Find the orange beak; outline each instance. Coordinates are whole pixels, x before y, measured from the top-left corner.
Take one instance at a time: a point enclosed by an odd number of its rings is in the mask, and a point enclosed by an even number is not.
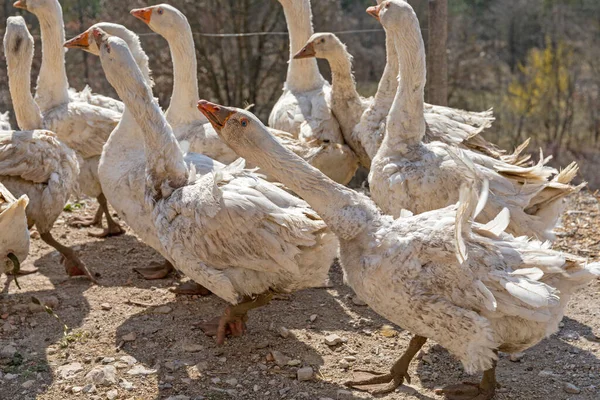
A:
[[[147,8],[134,9],[130,11],[130,14],[139,19],[143,21],[144,23],[149,24],[151,20],[152,13],[152,9],[151,7],[147,7]]]
[[[370,15],[372,16],[379,21],[379,12],[380,10],[379,5],[377,6],[372,6],[367,8],[366,12]]]
[[[17,8],[23,9],[27,9],[27,7],[26,0],[17,0],[17,1],[13,3],[13,6]]]
[[[307,44],[307,45],[294,55],[293,59],[301,59],[315,57],[316,53],[312,42]]]
[[[199,110],[203,113],[216,130],[223,128],[227,121],[232,115],[236,113],[236,110],[230,108],[206,101],[207,100],[200,100],[197,105]]]
[[[89,39],[89,33],[90,32],[86,31],[73,38],[69,40],[64,43],[64,47],[69,48],[77,48],[88,49],[90,44]]]

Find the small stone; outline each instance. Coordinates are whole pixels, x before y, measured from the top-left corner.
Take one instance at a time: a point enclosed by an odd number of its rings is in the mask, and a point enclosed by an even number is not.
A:
[[[392,326],[388,325],[383,325],[381,329],[380,330],[380,334],[385,337],[390,338],[396,337],[398,334],[398,333]]]
[[[519,362],[524,358],[525,354],[523,353],[514,353],[509,355],[509,360],[512,362]]]
[[[4,379],[7,380],[13,380],[17,378],[18,378],[18,374],[6,373],[8,374],[4,375]]]
[[[352,297],[352,302],[354,305],[361,306],[365,306],[368,304],[362,300],[356,295]]]
[[[581,389],[571,383],[565,382],[563,385],[563,390],[567,393],[575,394],[579,394],[581,391]]]
[[[302,361],[297,359],[292,360],[288,361],[287,365],[290,366],[298,366],[302,364]]]
[[[261,388],[257,385],[255,385],[254,384],[253,389],[254,392],[258,392],[260,389]]]
[[[159,307],[158,307],[153,310],[153,313],[158,314],[169,314],[172,310],[172,308],[168,306],[161,306]]]
[[[422,361],[430,365],[434,364],[432,359],[431,356],[426,354],[427,355],[423,355],[421,359],[422,359]]]
[[[122,337],[122,340],[126,342],[135,341],[137,337],[137,334],[134,332],[130,332]]]
[[[207,361],[202,361],[198,363],[197,362],[196,366],[195,366],[198,371],[201,372],[205,371],[209,369],[209,365]]]
[[[348,356],[344,357],[344,361],[345,360],[348,362],[356,362],[356,357],[354,356]]]
[[[348,369],[350,367],[350,363],[344,359],[343,359],[339,361],[339,366],[344,369]]]
[[[17,349],[12,345],[11,344],[4,346],[0,352],[0,358],[11,358],[17,353]]]
[[[189,343],[191,344],[185,344],[183,347],[183,351],[193,353],[203,351],[205,347],[201,345],[197,344]]]
[[[135,376],[140,375],[149,375],[156,374],[157,370],[153,369],[149,369],[141,365],[136,365],[126,373],[129,375]]]
[[[580,336],[578,332],[570,330],[569,330],[562,332],[561,336],[567,340],[568,341],[575,341],[579,340]]]
[[[124,379],[121,379],[121,381],[119,384],[120,387],[128,391],[132,391],[135,387],[134,387],[133,383],[130,382]]]
[[[259,363],[258,366],[258,368],[262,370],[263,371],[264,371],[268,370],[268,366],[267,365],[263,363]]]
[[[116,399],[118,395],[118,391],[115,389],[111,390],[106,393],[106,396],[108,400],[112,400]]]
[[[285,394],[291,390],[291,387],[286,387],[284,388],[283,388],[279,390],[279,394],[280,396],[284,396]]]
[[[93,384],[89,384],[85,386],[84,386],[82,390],[83,393],[95,393],[96,391],[96,386]]]
[[[297,374],[297,379],[300,381],[308,381],[312,379],[314,374],[312,367],[308,366],[309,367],[305,367],[298,369]]]
[[[211,381],[213,384],[219,384],[221,381],[221,379],[217,377],[214,378],[212,378]]]
[[[285,327],[284,326],[280,326],[278,329],[278,332],[282,338],[288,338],[291,334],[291,332]]]
[[[309,318],[309,319],[311,323],[314,322],[315,322],[315,321],[318,317],[318,315],[316,314],[312,314]]]
[[[539,378],[540,377],[554,377],[558,376],[553,372],[548,370],[543,370],[538,373]]]
[[[112,306],[108,303],[102,303],[100,306],[102,310],[107,311],[112,309]]]
[[[259,342],[255,347],[257,349],[263,349],[269,347],[270,343],[267,341],[261,341],[263,342]]]
[[[278,351],[272,351],[271,354],[276,364],[281,367],[285,366],[291,359],[280,352]]]
[[[28,389],[32,387],[35,383],[35,380],[28,380],[21,384],[22,388]]]
[[[324,342],[329,346],[334,346],[342,343],[343,341],[341,337],[339,335],[335,334],[330,334],[324,338]]]
[[[109,364],[115,362],[115,358],[111,357],[104,357],[101,362],[104,364]]]
[[[136,364],[137,363],[137,359],[131,356],[127,355],[120,357],[120,360],[131,366]]]
[[[64,379],[69,379],[73,377],[83,370],[83,367],[81,363],[75,362],[76,363],[71,363],[66,365],[60,366],[57,369],[60,376]]]
[[[78,393],[82,391],[83,389],[83,387],[79,386],[75,386],[71,388],[71,392],[74,393]]]
[[[231,386],[236,386],[238,384],[238,380],[234,378],[229,379],[225,380],[225,384],[226,383]]]
[[[352,399],[353,397],[352,392],[345,390],[340,389],[340,390],[337,391],[337,397],[336,395],[337,400],[339,400]]]
[[[103,386],[109,386],[117,383],[117,379],[116,375],[117,371],[115,367],[111,365],[104,365],[106,366],[96,367],[89,372],[85,377],[88,382],[98,385]]]

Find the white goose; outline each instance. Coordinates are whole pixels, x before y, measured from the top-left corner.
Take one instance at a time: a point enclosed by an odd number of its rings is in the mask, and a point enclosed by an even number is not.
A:
[[[381,142],[380,128],[373,129],[371,134],[364,135],[356,130],[363,114],[374,102],[374,98],[363,98],[358,94],[352,70],[352,57],[345,45],[332,33],[317,33],[312,35],[306,44],[293,58],[300,59],[313,57],[327,59],[332,72],[332,110],[340,124],[344,137],[354,151],[358,155],[362,165],[366,168],[370,167],[371,158],[375,153],[370,156],[365,149],[371,149],[378,148]],[[426,130],[423,141],[428,142],[438,140],[449,144],[471,149],[496,158],[508,158],[504,153],[494,145],[488,142],[479,135],[482,130],[490,126],[493,119],[490,112],[489,117],[484,117],[485,113],[474,113],[453,109],[445,114],[434,112],[432,106],[426,105],[426,109],[431,110],[425,112]],[[398,79],[388,79],[386,75],[398,70],[398,60],[392,45],[387,56],[386,69],[379,90],[388,94],[392,99],[398,84]],[[472,125],[462,122],[468,119],[474,121],[477,125]],[[523,160],[513,154],[509,160]],[[378,115],[383,116],[388,114],[378,110]],[[360,137],[366,137],[364,141],[370,143],[361,143]],[[451,116],[457,116],[459,121],[452,120]],[[391,39],[386,38],[386,45]],[[390,100],[387,109],[392,105]],[[393,87],[383,87],[389,84]]]
[[[102,225],[102,215],[106,216],[108,227],[99,234],[89,234],[96,237],[114,236],[125,232],[111,217],[106,199],[102,192],[97,170],[102,148],[111,132],[116,126],[121,117],[121,113],[86,103],[70,101],[64,55],[64,31],[62,10],[58,0],[18,0],[14,6],[26,9],[36,15],[40,23],[42,42],[42,58],[35,99],[42,113],[42,124],[33,126],[22,125],[18,114],[17,119],[21,130],[44,128],[55,132],[60,140],[75,151],[80,160],[79,187],[83,193],[98,200],[100,207],[93,218],[77,218],[71,221],[72,224],[83,226]],[[19,93],[30,96],[30,87],[24,84],[29,78],[30,71],[19,64],[25,61],[28,54],[18,57],[14,52],[15,62],[14,78],[11,85]]]
[[[59,141],[54,133],[42,130],[27,130],[0,132],[0,181],[16,196],[28,195],[29,199],[27,210],[27,218],[29,227],[36,225],[42,240],[59,251],[66,258],[65,268],[70,276],[86,274],[93,279],[86,267],[73,250],[57,242],[52,236],[50,231],[55,221],[61,213],[70,196],[77,188],[77,178],[80,172],[76,154],[64,144]],[[9,17],[4,38],[4,48],[8,66],[10,85],[14,84],[14,61],[17,54],[33,53],[33,40],[21,17]],[[20,124],[24,117],[27,124],[42,120],[39,109],[29,93],[29,109],[17,106],[20,100],[13,98],[15,113]],[[31,66],[31,57],[28,65],[26,61],[24,67],[28,72]],[[27,99],[26,95],[20,90],[20,95]],[[28,79],[25,84],[29,85]]]
[[[338,122],[331,112],[331,87],[319,72],[316,60],[312,59],[300,60],[293,59],[294,54],[300,50],[306,41],[313,33],[311,5],[309,0],[279,0],[283,7],[289,32],[290,48],[290,58],[286,80],[284,84],[283,93],[272,110],[269,119],[269,126],[292,134],[303,142],[312,143],[323,149],[334,146],[339,150],[335,152],[329,151],[331,160],[317,167],[338,182],[344,184],[348,183],[353,176],[358,166],[358,161],[352,150],[345,144]]]
[[[468,175],[465,163],[456,160],[450,146],[441,142],[422,143],[426,124],[424,116],[423,102],[425,79],[425,52],[417,17],[398,3],[384,1],[382,5],[369,9],[374,13],[379,12],[381,22],[393,39],[399,56],[400,78],[397,94],[388,117],[385,137],[372,163],[369,179],[372,198],[385,212],[397,217],[403,208],[419,213],[447,206],[458,201],[459,189]],[[507,231],[519,236],[523,235],[549,240],[554,238],[552,230],[557,223],[567,195],[578,190],[581,186],[575,187],[569,184],[577,172],[577,166],[573,163],[549,182],[548,178],[557,171],[543,165],[548,160],[542,160],[532,167],[520,167],[471,151],[463,151],[467,161],[473,163],[483,177],[489,181],[490,189],[489,201],[479,217],[483,221],[489,221],[505,208],[510,211],[511,220]],[[380,11],[393,6],[399,11],[384,14]]]
[[[210,124],[198,110],[196,104],[199,99],[196,73],[197,69],[193,36],[187,19],[183,13],[168,4],[161,4],[153,6],[132,10],[131,14],[146,23],[151,29],[165,38],[169,44],[174,67],[174,85],[170,104],[166,114],[167,120],[171,125],[180,144],[191,152],[200,153],[227,164],[236,159],[237,155],[220,139]],[[354,158],[346,155],[347,148],[341,145],[324,146],[318,141],[306,141],[298,139],[288,132],[272,129],[272,133],[281,140],[284,145],[316,167],[323,170],[335,180],[346,182],[350,177],[350,171],[355,162]],[[138,49],[130,48],[135,57]]]
[[[0,182],[0,274],[4,273],[7,274],[12,273],[17,275],[20,269],[20,265],[26,258],[29,252],[30,240],[26,214],[26,208],[29,201],[27,195],[23,195],[17,200],[8,189]]]
[[[366,384],[384,384],[375,393],[391,392],[407,378],[409,363],[428,338],[435,340],[460,360],[468,373],[485,370],[481,384],[449,386],[441,391],[452,399],[492,399],[496,387],[495,370],[498,351],[513,353],[525,350],[557,330],[569,298],[576,288],[600,277],[600,263],[586,265],[584,259],[551,250],[541,242],[511,236],[502,232],[507,221],[501,217],[493,224],[483,225],[470,222],[479,207],[475,190],[463,187],[459,204],[413,216],[395,219],[381,213],[375,203],[365,196],[332,181],[279,144],[256,117],[247,111],[203,103],[201,106],[221,136],[239,155],[256,164],[304,198],[319,214],[340,240],[340,258],[346,282],[376,312],[414,334],[408,349],[387,374],[378,374],[367,380],[347,383],[362,389]]]
[[[62,31],[62,37],[64,40],[64,26],[61,7],[57,0],[17,0],[13,5],[18,8],[24,9],[34,13],[39,12],[40,13],[47,12],[54,13],[54,18],[48,18],[40,19],[40,25],[42,32],[42,36],[46,36],[46,47],[42,42],[42,65],[39,79],[44,81],[38,83],[38,89],[35,97],[43,111],[55,105],[53,97],[59,92],[55,88],[63,83],[60,78],[57,83],[53,83],[54,75],[52,75],[53,68],[58,66],[57,61],[62,58],[64,64],[64,53],[54,40],[51,40],[50,35],[54,39],[58,39],[59,35],[58,30]],[[91,88],[87,86],[80,92],[68,87],[67,97],[73,102],[86,102],[92,105],[110,109],[116,112],[122,113],[123,107],[122,103],[109,97],[98,94],[92,93]],[[46,69],[43,65],[46,59]],[[55,71],[61,72],[60,68]],[[31,10],[39,10],[35,12]],[[68,86],[65,79],[65,84]]]
[[[304,202],[247,170],[243,170],[243,161],[225,166],[205,156],[188,153],[187,160],[193,162],[193,167],[188,167],[170,127],[152,96],[148,69],[141,71],[124,41],[93,27],[93,32],[107,78],[126,105],[126,110],[119,126],[112,134],[104,150],[99,170],[102,184],[113,205],[142,239],[162,254],[186,275],[232,304],[220,319],[217,337],[219,343],[223,342],[227,326],[234,335],[242,334],[247,311],[268,301],[272,290],[288,290],[324,284],[330,266],[337,253],[337,241],[316,213]]]

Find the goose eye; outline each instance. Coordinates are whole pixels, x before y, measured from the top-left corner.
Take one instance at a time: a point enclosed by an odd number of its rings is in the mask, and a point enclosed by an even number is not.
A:
[[[320,40],[321,43],[324,43],[325,41],[324,37],[323,39]]]
[[[162,10],[164,9],[159,8],[157,11],[159,15],[162,15],[164,11]]]
[[[242,127],[246,127],[248,124],[248,120],[246,118],[242,118],[240,121],[240,123]]]

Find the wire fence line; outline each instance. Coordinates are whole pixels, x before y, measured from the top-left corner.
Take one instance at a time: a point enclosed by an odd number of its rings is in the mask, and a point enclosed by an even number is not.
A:
[[[193,32],[193,35],[207,37],[221,37],[225,38],[230,37],[241,37],[264,36],[285,36],[289,35],[289,32],[280,32],[275,31],[271,32],[259,32],[237,33],[213,33]],[[337,35],[361,33],[381,32],[385,31],[382,29],[364,29],[360,30],[348,30],[331,32]],[[148,32],[150,33],[145,33],[137,34],[140,36],[153,36],[158,34],[154,32]]]

